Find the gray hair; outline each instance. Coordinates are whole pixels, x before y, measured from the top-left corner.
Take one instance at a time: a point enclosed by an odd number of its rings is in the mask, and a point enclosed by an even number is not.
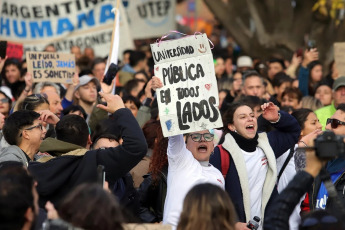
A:
[[[54,83],[46,81],[47,82],[41,82],[37,83],[35,87],[34,88],[33,93],[36,94],[40,94],[44,87],[54,87],[58,95],[60,95],[60,89],[58,85]]]

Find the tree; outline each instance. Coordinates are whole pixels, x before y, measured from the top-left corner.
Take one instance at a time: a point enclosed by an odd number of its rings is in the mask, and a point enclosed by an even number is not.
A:
[[[317,47],[320,53],[320,60],[329,63],[333,58],[333,43],[338,42],[345,41],[344,5],[344,0],[245,0],[203,0],[223,26],[241,47],[246,54],[253,56],[268,57],[274,53],[280,53],[286,57],[296,51],[298,48],[305,47],[306,40],[311,39],[316,41]]]

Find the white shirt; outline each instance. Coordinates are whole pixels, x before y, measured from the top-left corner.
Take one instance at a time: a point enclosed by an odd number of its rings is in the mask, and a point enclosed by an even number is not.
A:
[[[257,215],[261,220],[262,195],[262,189],[263,189],[267,171],[268,169],[268,163],[267,158],[262,149],[257,147],[254,152],[247,152],[242,150],[244,157],[247,171],[249,186],[250,195],[251,213],[251,221]],[[262,221],[260,221],[260,229],[262,229]]]
[[[194,157],[191,152],[187,149],[182,135],[176,135],[178,136],[169,137],[168,151],[168,163],[169,161],[167,184],[167,193],[165,203],[163,219],[163,223],[172,225],[174,230],[176,228],[183,206],[183,202],[186,195],[193,186],[203,183],[211,183],[219,186],[224,190],[224,179],[220,171],[211,165],[209,163],[208,167],[202,166]]]

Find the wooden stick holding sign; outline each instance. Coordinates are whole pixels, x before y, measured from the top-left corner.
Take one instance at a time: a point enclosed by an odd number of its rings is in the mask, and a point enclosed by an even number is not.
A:
[[[48,81],[52,82],[72,84],[72,80],[75,72],[76,63],[74,54],[70,54],[49,52],[38,52],[26,51],[27,66],[28,72],[32,74],[33,82],[41,82]]]
[[[155,62],[154,68],[155,74],[163,83],[163,87],[157,90],[157,95],[161,125],[165,137],[180,134],[222,127],[223,125],[220,113],[218,108],[219,102],[217,83],[215,75],[213,59],[207,36],[203,34],[201,35],[194,35],[179,39],[160,42],[151,45],[152,54]]]

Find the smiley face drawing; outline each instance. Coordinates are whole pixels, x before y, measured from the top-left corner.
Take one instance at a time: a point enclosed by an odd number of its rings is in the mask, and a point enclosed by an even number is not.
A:
[[[205,53],[207,51],[205,45],[203,44],[198,45],[200,46],[200,49],[197,50],[201,53]]]

